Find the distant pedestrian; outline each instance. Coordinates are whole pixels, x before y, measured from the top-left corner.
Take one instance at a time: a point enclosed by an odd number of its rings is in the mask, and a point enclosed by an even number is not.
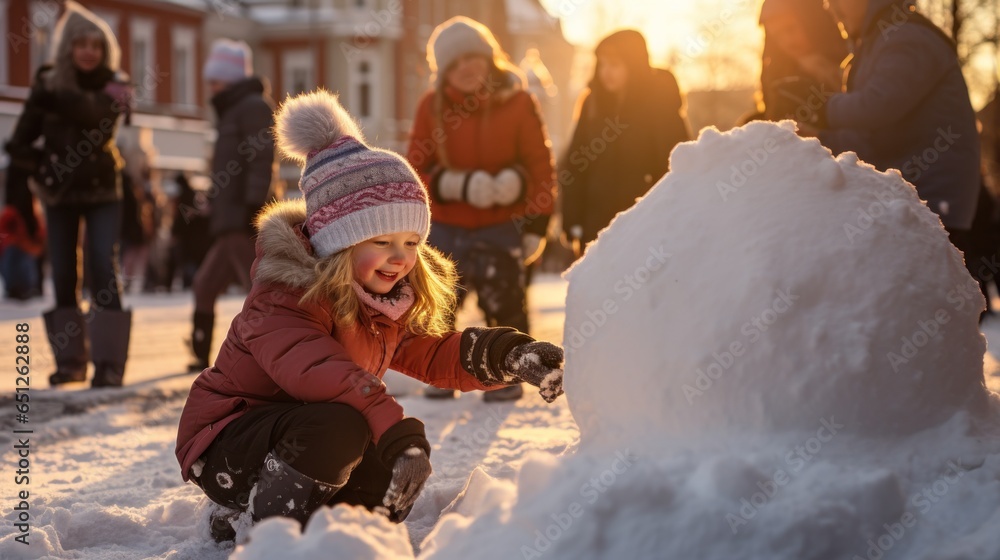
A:
[[[880,170],[898,169],[905,179],[915,186],[918,194],[941,219],[954,245],[965,252],[969,247],[969,232],[975,215],[980,189],[980,141],[974,113],[954,42],[905,0],[827,0],[828,7],[851,39],[853,52],[844,93],[833,95],[799,123],[804,135],[815,135],[835,153],[854,150],[860,158]]]
[[[130,337],[131,312],[122,309],[119,262],[122,210],[121,160],[115,141],[120,116],[128,113],[131,95],[126,76],[119,72],[119,46],[107,24],[75,2],[69,1],[55,28],[51,62],[40,68],[7,148],[16,165],[35,169],[39,196],[44,205],[48,234],[48,253],[52,268],[56,307],[43,315],[58,370],[48,378],[52,386],[86,379],[88,361],[92,359],[95,366],[92,387],[118,386],[122,384]],[[92,302],[87,318],[81,315],[79,277],[80,223],[85,223],[88,272]],[[45,138],[40,159],[32,146],[39,137]]]
[[[196,191],[183,173],[178,173],[174,179],[178,190],[178,195],[174,209],[171,227],[171,246],[172,260],[180,271],[183,290],[191,288],[195,275],[210,248],[208,205],[205,193]]]
[[[455,17],[439,25],[431,35],[427,48],[429,65],[432,71],[432,88],[419,102],[407,153],[407,157],[431,193],[432,228],[429,243],[456,261],[460,277],[459,308],[468,292],[474,290],[488,326],[508,326],[528,333],[525,267],[540,255],[554,201],[555,183],[552,156],[537,99],[525,90],[525,78],[500,47],[491,31],[480,23],[465,17]],[[521,398],[522,390],[519,385],[506,390],[487,393],[488,400],[507,400]],[[428,397],[453,397],[454,391],[427,389]]]
[[[761,92],[763,104],[763,118],[770,120],[795,119],[810,110],[809,98],[819,99],[841,91],[843,84],[843,72],[841,64],[848,54],[848,45],[833,17],[823,8],[823,0],[765,0],[761,8],[759,21],[765,33],[761,75]]]
[[[193,286],[195,302],[191,340],[194,362],[188,367],[191,372],[201,371],[210,365],[210,356],[217,298],[234,282],[239,282],[248,292],[250,288],[250,269],[254,257],[253,220],[269,198],[274,162],[274,144],[271,132],[273,104],[263,80],[252,74],[251,51],[247,43],[221,39],[214,43],[203,71],[203,76],[212,94],[211,102],[217,114],[217,134],[211,168],[212,187],[209,192],[211,246],[195,277]]]
[[[39,262],[44,252],[45,242],[45,224],[36,211],[34,198],[28,186],[29,174],[35,170],[22,167],[16,161],[12,161],[12,165],[7,168],[4,205],[0,213],[0,276],[3,280],[5,288],[5,298],[24,301],[41,295]]]
[[[587,90],[580,97],[574,134],[560,165],[560,184],[563,208],[563,226],[565,234],[577,246],[582,246],[596,238],[599,231],[607,226],[616,214],[629,208],[653,186],[669,169],[669,156],[676,144],[691,139],[684,116],[683,101],[676,79],[669,71],[650,67],[645,38],[636,30],[622,30],[605,37],[595,48],[597,64]]]

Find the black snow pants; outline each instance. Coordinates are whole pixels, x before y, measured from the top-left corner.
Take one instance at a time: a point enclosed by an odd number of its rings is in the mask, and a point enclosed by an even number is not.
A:
[[[205,462],[201,474],[195,481],[212,501],[229,508],[245,511],[249,507],[251,489],[260,478],[266,455],[270,452],[299,472],[318,481],[332,483],[348,479],[347,484],[336,493],[327,505],[339,504],[361,505],[369,509],[381,505],[393,473],[377,458],[366,419],[350,405],[331,403],[290,403],[269,405],[253,409],[226,426],[201,457]]]

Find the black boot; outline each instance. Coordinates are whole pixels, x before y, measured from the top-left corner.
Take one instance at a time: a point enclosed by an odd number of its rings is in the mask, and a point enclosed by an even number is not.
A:
[[[265,458],[259,479],[251,492],[250,509],[254,522],[273,516],[281,516],[296,519],[304,526],[314,511],[331,500],[334,495],[347,483],[332,484],[316,480],[299,472],[279,458],[271,451]]]
[[[51,386],[56,386],[64,383],[85,381],[87,372],[87,364],[89,360],[87,326],[78,309],[65,307],[54,309],[43,314],[45,326],[56,364],[58,370],[49,376],[49,382]]]
[[[517,384],[505,388],[483,392],[483,398],[484,402],[498,402],[519,400],[523,395],[523,388],[521,384]]]
[[[211,346],[215,318],[214,313],[196,312],[193,317],[193,326],[190,345],[195,359],[189,366],[187,370],[191,373],[199,373],[209,366],[209,357]]]
[[[97,388],[104,387],[118,387],[122,385],[130,338],[131,318],[131,311],[111,310],[104,309],[96,312],[94,316],[91,333],[92,358],[95,365],[95,372],[91,387]]]
[[[210,515],[210,534],[215,542],[222,543],[229,541],[234,541],[236,537],[236,530],[233,524],[238,518],[240,514],[239,511],[219,506]]]

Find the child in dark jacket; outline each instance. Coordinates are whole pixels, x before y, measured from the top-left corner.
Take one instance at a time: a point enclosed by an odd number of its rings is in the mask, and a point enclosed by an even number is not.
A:
[[[537,387],[549,403],[562,393],[562,349],[509,328],[472,328],[450,333],[448,312],[454,303],[455,265],[425,244],[431,223],[427,195],[414,171],[399,155],[367,146],[358,128],[331,93],[320,91],[290,99],[278,110],[276,130],[279,147],[304,165],[300,183],[305,201],[286,201],[269,206],[257,220],[258,236],[252,288],[214,363],[195,380],[180,421],[176,453],[185,479],[196,482],[214,502],[238,511],[249,511],[254,520],[281,515],[304,522],[323,504],[343,503],[364,506],[399,522],[406,516],[431,472],[428,444],[421,421],[406,417],[380,379],[389,367],[436,386],[465,390],[491,390],[524,381]],[[232,539],[233,531],[222,515],[212,519],[214,537]]]

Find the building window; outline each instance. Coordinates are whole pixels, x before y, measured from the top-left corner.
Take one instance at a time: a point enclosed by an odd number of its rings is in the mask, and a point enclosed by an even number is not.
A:
[[[370,72],[370,66],[367,61],[359,63],[359,74],[360,78],[359,89],[359,116],[362,118],[367,118],[371,116],[371,95]]]
[[[131,20],[131,40],[129,44],[131,65],[129,69],[132,81],[135,86],[135,96],[137,101],[141,103],[153,103],[156,98],[156,83],[160,75],[155,63],[156,58],[155,47],[155,21],[135,18]]]
[[[312,50],[285,51],[282,56],[283,75],[282,80],[285,93],[292,95],[312,90],[315,86],[314,59]]]
[[[9,71],[7,53],[8,48],[4,47],[0,49],[0,84],[10,84]],[[7,12],[8,14],[8,4],[7,0],[0,0],[0,29],[5,30],[9,30]],[[10,44],[13,40],[13,39],[7,43]]]
[[[172,55],[173,103],[180,105],[197,105],[196,97],[195,56],[195,32],[192,28],[180,27],[174,27],[172,31],[173,50]]]

